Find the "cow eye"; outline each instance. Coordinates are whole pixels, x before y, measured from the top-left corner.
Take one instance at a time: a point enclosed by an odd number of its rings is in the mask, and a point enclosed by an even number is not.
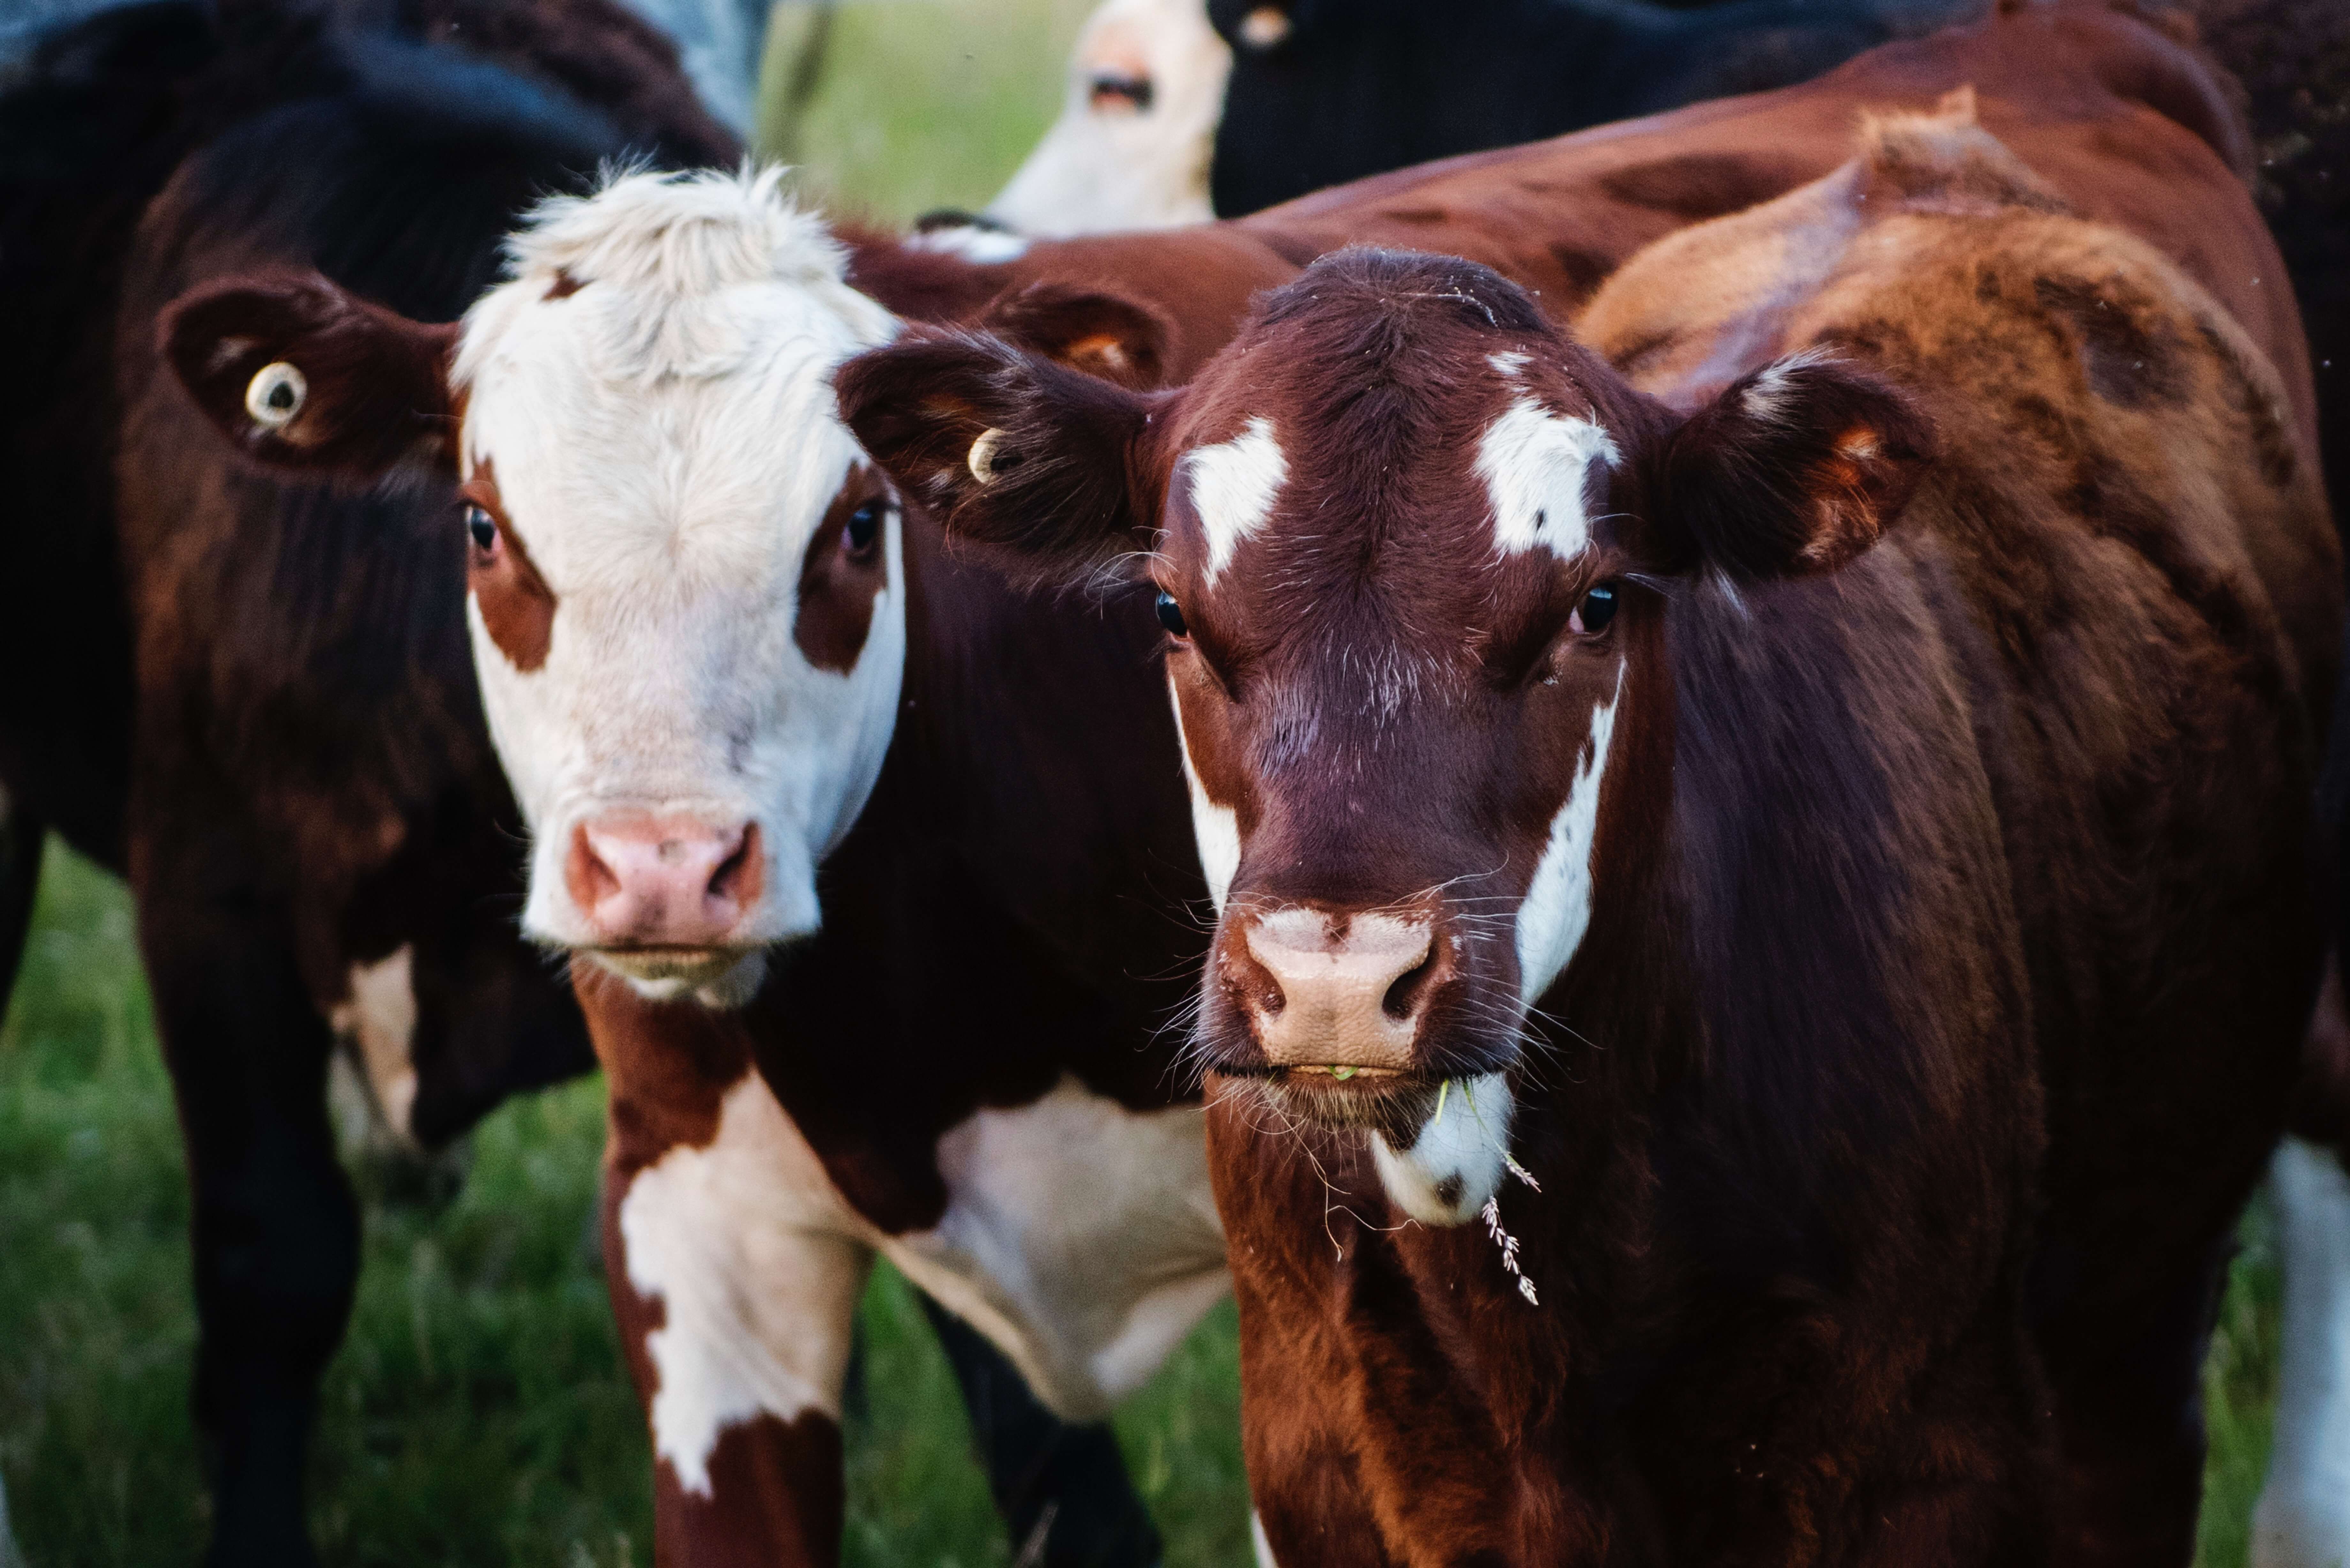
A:
[[[494,547],[497,537],[496,524],[490,514],[482,506],[468,504],[463,509],[463,520],[473,545],[482,551],[488,552]]]
[[[1170,636],[1180,639],[1188,637],[1188,625],[1180,607],[1171,593],[1162,589],[1159,592],[1155,603],[1155,612],[1159,624]]]
[[[857,508],[850,515],[846,525],[844,536],[849,553],[861,555],[871,548],[879,535],[883,509],[877,504],[869,503]]]
[[[1618,596],[1616,585],[1611,582],[1602,582],[1588,589],[1570,617],[1569,630],[1579,634],[1596,635],[1605,630],[1616,614]]]

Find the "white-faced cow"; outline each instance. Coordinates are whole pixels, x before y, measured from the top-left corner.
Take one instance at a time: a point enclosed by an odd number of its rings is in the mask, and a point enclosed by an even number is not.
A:
[[[260,475],[230,460],[160,365],[155,312],[191,285],[265,266],[317,268],[430,320],[452,318],[495,275],[498,244],[520,207],[629,156],[733,161],[738,151],[696,104],[660,36],[603,0],[545,0],[526,7],[435,0],[410,16],[427,38],[340,29],[307,7],[168,4],[123,8],[43,41],[0,93],[0,293],[16,325],[0,354],[0,430],[15,479],[0,583],[0,659],[43,678],[0,682],[0,998],[15,971],[46,829],[132,879],[161,1038],[179,1096],[194,1196],[197,1417],[213,1460],[213,1560],[239,1567],[308,1561],[300,1483],[316,1377],[339,1339],[359,1264],[357,1220],[319,1092],[335,1031],[351,1034],[382,1116],[403,1143],[441,1146],[511,1093],[586,1070],[594,1060],[568,989],[515,929],[518,820],[479,709],[464,630],[464,545],[446,483],[369,493],[305,475]],[[945,1331],[1001,1495],[1019,1518],[1053,1507],[1068,1534],[1126,1535],[1101,1561],[1148,1562],[1151,1544],[1107,1433],[1069,1431],[1045,1420],[1006,1363],[953,1327]]]
[[[1222,912],[1201,992],[1196,1049],[1211,1075],[1210,1147],[1240,1295],[1250,1478],[1274,1554],[1285,1563],[2179,1563],[2190,1553],[2202,1455],[2197,1380],[2235,1217],[2281,1130],[2321,954],[2309,880],[2311,787],[2340,626],[2340,560],[2308,439],[2307,405],[2228,310],[2151,245],[2092,222],[1982,130],[1966,96],[1938,115],[1874,121],[1853,163],[1768,205],[1661,242],[1609,282],[1570,339],[1517,287],[1474,263],[1399,252],[1343,252],[1265,298],[1234,340],[1178,393],[1115,392],[979,335],[907,342],[843,369],[842,404],[870,452],[949,529],[1078,571],[1131,560],[1156,591],[1203,861]],[[2198,209],[2208,233],[2262,236],[2240,188]]]

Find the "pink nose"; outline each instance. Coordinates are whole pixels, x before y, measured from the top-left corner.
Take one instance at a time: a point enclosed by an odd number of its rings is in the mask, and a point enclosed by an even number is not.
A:
[[[695,819],[627,814],[602,817],[576,828],[565,871],[568,889],[598,944],[617,947],[708,948],[724,946],[759,900],[764,870],[756,823],[721,827]]]

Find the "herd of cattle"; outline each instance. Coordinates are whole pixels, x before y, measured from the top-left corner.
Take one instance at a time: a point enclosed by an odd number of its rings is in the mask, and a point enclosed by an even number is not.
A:
[[[2286,1265],[2283,1389],[2253,1562],[2306,1568],[2350,1558],[2350,1030],[2332,970],[2350,724],[2334,727],[2344,562],[2325,493],[2350,482],[2350,10],[2322,0],[1747,0],[1669,6],[1589,0],[1108,0],[1079,41],[1065,113],[993,209],[886,232],[808,210],[695,98],[670,37],[608,0],[138,0],[41,33],[0,77],[0,426],[15,483],[1,602],[0,995],[15,971],[47,833],[127,877],[188,1151],[213,1563],[308,1563],[301,1480],[318,1382],[352,1304],[359,1229],[328,1102],[338,1059],[395,1140],[442,1147],[509,1096],[602,1065],[610,1102],[600,1231],[615,1314],[651,1433],[659,1562],[832,1563],[842,1537],[840,1399],[865,1276],[886,1256],[932,1300],[1024,1562],[1144,1565],[1159,1547],[1102,1419],[1229,1290],[1240,1300],[1245,1459],[1268,1563],[2184,1564],[2204,1461],[2198,1380],[2239,1211],[2272,1176]]]

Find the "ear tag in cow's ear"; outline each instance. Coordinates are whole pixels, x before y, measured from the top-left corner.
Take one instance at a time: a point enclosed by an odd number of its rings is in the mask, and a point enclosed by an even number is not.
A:
[[[244,401],[246,411],[256,423],[271,431],[284,428],[298,415],[307,399],[307,379],[296,365],[278,360],[265,366],[255,375],[246,390]]]
[[[1252,48],[1261,50],[1273,48],[1288,37],[1294,26],[1292,18],[1281,5],[1269,4],[1259,5],[1246,14],[1241,21],[1238,31],[1241,41]]]
[[[1004,432],[1001,428],[990,428],[983,432],[973,442],[968,453],[967,465],[973,478],[982,485],[991,484],[995,480],[995,455]]]

